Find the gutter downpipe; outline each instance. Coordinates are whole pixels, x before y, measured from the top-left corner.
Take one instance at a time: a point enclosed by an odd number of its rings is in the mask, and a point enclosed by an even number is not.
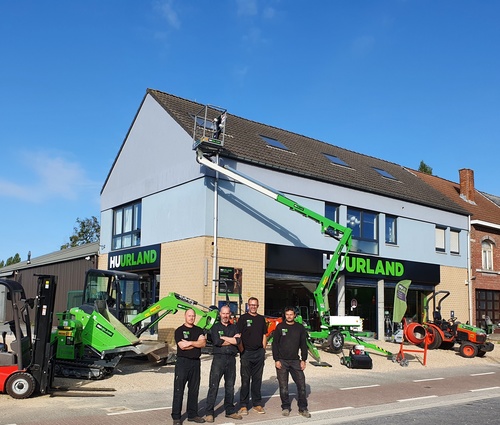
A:
[[[219,174],[216,170],[214,181],[214,218],[213,229],[214,233],[213,240],[213,262],[212,285],[212,295],[211,304],[216,306],[216,287],[217,283],[218,255],[218,186]],[[217,153],[216,158],[216,162],[219,166],[219,154]]]
[[[468,292],[468,296],[469,324],[473,325],[472,320],[472,290],[471,267],[471,260],[470,256],[471,250],[471,217],[469,214],[468,219],[468,233],[467,256],[467,278]]]

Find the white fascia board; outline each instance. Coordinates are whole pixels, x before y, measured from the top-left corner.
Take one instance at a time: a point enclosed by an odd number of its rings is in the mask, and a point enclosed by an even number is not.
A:
[[[486,227],[497,229],[499,229],[500,231],[500,224],[496,224],[480,220],[471,220],[471,225],[480,225]]]

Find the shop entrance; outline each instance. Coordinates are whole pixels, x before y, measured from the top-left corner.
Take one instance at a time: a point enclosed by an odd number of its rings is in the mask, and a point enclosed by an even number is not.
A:
[[[363,325],[363,331],[371,331],[376,332],[377,328],[377,308],[376,289],[373,285],[360,287],[356,286],[352,286],[347,284],[345,293],[346,305],[345,307],[346,315],[362,317]]]
[[[274,317],[278,317],[282,315],[284,307],[289,306],[296,307],[306,324],[311,324],[310,321],[314,319],[315,305],[313,293],[317,286],[321,276],[279,275],[267,273],[266,277],[265,290],[264,315]],[[333,315],[337,314],[337,307],[336,290],[333,290],[334,294],[329,295],[330,314]]]

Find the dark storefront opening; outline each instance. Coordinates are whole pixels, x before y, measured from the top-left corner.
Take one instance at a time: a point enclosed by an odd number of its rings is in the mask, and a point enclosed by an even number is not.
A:
[[[291,306],[297,307],[301,315],[306,322],[310,319],[314,311],[314,304],[313,291],[315,290],[320,279],[320,276],[311,276],[289,275],[272,274],[268,273],[266,277],[264,314],[273,317],[277,317],[282,315],[284,307]],[[329,295],[329,299],[331,315],[336,314],[336,296]]]
[[[290,305],[297,308],[307,324],[314,316],[315,307],[313,293],[321,277],[316,276],[281,275],[268,273],[266,277],[264,314],[273,317],[281,316],[284,307]],[[369,281],[361,282],[347,282],[345,290],[345,315],[358,316],[363,319],[363,331],[377,332],[378,326],[378,315],[377,308],[378,304],[376,282]],[[408,321],[417,321],[422,324],[423,316],[423,299],[432,291],[434,287],[424,287],[420,285],[416,285],[408,291],[407,309],[405,317]],[[384,331],[387,337],[398,328],[398,324],[392,326],[392,318],[395,288],[395,283],[385,283],[384,292]],[[334,285],[329,296],[330,315],[338,315],[337,296],[337,289]]]

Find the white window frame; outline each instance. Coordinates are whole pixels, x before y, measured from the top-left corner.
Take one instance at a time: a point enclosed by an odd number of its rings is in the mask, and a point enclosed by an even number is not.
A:
[[[485,239],[487,240],[482,241],[481,245],[482,257],[482,269],[485,270],[494,270],[493,267],[493,244],[491,240]]]
[[[141,245],[140,244],[142,205],[140,201],[132,203],[114,209],[113,214],[112,250],[117,250]]]
[[[385,218],[385,241],[387,244],[396,245],[397,243],[397,217],[390,215],[386,215]]]

